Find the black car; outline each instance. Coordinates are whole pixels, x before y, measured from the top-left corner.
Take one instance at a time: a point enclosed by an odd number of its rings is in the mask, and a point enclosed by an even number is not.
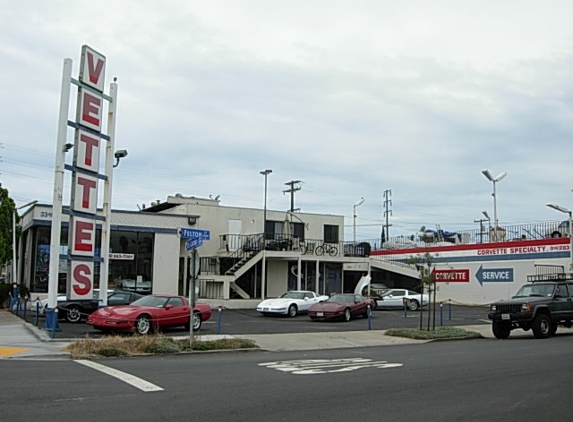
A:
[[[58,318],[64,319],[71,323],[75,323],[79,322],[83,319],[87,319],[88,316],[99,308],[100,304],[100,300],[96,298],[92,299],[80,300],[72,300],[58,301]],[[107,306],[127,305],[143,296],[137,293],[118,290],[108,293]]]

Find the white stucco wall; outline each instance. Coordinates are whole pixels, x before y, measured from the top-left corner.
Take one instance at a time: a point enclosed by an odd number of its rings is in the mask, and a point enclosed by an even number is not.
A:
[[[277,297],[284,293],[288,290],[288,282],[287,278],[288,272],[288,261],[267,261],[267,297]]]

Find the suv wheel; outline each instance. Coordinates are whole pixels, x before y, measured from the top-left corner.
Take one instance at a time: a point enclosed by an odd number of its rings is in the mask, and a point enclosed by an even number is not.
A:
[[[511,331],[511,327],[510,323],[498,321],[494,321],[492,325],[492,331],[494,335],[497,339],[507,339],[509,336]]]
[[[552,327],[552,323],[549,317],[544,314],[539,314],[534,320],[532,324],[532,330],[535,338],[540,339],[548,338],[551,334]]]

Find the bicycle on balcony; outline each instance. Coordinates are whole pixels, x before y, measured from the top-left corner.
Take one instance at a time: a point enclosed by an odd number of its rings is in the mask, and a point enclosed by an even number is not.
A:
[[[313,253],[315,249],[315,244],[311,242],[307,242],[302,241],[298,243],[300,244],[299,245],[298,249],[302,255],[309,254],[313,254]]]
[[[325,254],[327,254],[332,257],[336,256],[338,253],[338,248],[332,243],[323,242],[323,244],[316,247],[315,252],[316,256],[321,256]]]

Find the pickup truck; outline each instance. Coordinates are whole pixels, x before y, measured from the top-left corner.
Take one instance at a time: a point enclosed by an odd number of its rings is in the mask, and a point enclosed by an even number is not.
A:
[[[492,303],[489,310],[488,317],[492,322],[492,332],[497,339],[507,339],[513,329],[522,329],[526,331],[531,329],[535,338],[542,339],[554,335],[560,325],[570,328],[573,324],[573,279],[560,280],[532,282],[522,286],[516,294],[510,299]]]

